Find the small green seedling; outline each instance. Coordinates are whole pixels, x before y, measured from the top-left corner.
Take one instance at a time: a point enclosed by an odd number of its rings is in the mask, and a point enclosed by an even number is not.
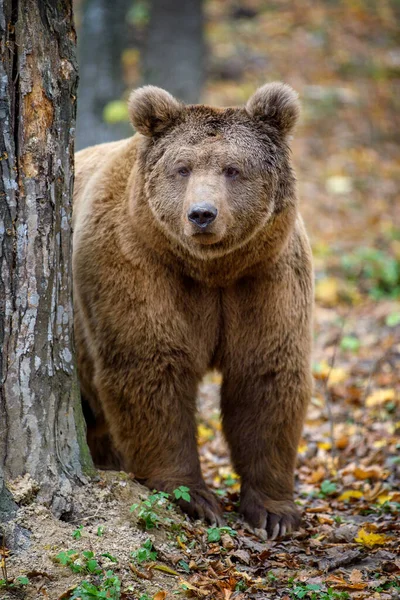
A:
[[[325,497],[334,495],[337,491],[337,484],[328,480],[326,480],[322,482],[320,487],[320,491],[318,495],[321,498],[325,498]]]
[[[188,487],[184,486],[180,486],[180,487],[174,490],[173,493],[176,500],[182,499],[186,501],[186,502],[190,502],[191,500],[189,492],[190,490]]]
[[[100,599],[115,600],[120,600],[121,594],[121,580],[111,571],[107,571],[99,576],[99,581],[94,584],[85,580],[81,582],[75,590],[74,590],[70,600],[92,600],[102,598]]]
[[[169,498],[169,494],[162,492],[156,492],[152,494],[145,500],[140,503],[133,504],[130,508],[131,512],[137,511],[138,520],[144,525],[146,530],[149,530],[159,526],[161,519],[156,511],[165,506]]]
[[[210,542],[219,542],[221,539],[221,534],[226,533],[227,533],[232,537],[236,535],[236,531],[230,527],[228,526],[224,526],[222,527],[212,527],[207,529],[207,536],[208,534],[207,541]]]
[[[73,530],[72,537],[77,540],[81,538],[82,537],[83,525],[79,525],[74,531]]]
[[[147,562],[149,561],[153,561],[157,559],[157,553],[154,548],[151,540],[148,538],[141,547],[137,550],[131,553],[132,558],[139,563]]]
[[[83,573],[100,574],[102,571],[97,561],[94,557],[94,553],[91,551],[83,551],[81,555],[75,550],[70,550],[61,552],[55,557],[56,561],[70,568],[73,573]]]

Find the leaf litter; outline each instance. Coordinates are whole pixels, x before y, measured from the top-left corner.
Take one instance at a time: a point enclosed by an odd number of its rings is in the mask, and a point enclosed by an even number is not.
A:
[[[303,106],[303,116],[293,143],[303,215],[309,231],[315,257],[316,293],[314,371],[315,387],[299,449],[296,477],[296,500],[303,513],[302,527],[292,537],[265,543],[253,535],[237,517],[240,481],[233,471],[221,430],[218,409],[220,375],[208,375],[199,392],[199,448],[204,476],[224,506],[227,528],[211,528],[202,522],[191,522],[173,507],[173,498],[157,504],[155,526],[147,530],[148,521],[129,509],[144,502],[150,493],[125,474],[99,472],[98,479],[75,491],[74,513],[56,521],[48,509],[36,502],[36,482],[17,483],[12,491],[21,508],[15,524],[29,535],[29,544],[20,540],[20,553],[0,546],[0,598],[48,599],[96,598],[150,600],[186,597],[228,600],[261,599],[388,599],[400,597],[400,244],[398,83],[400,74],[398,54],[398,2],[311,2],[243,0],[246,11],[239,13],[231,2],[209,0],[206,5],[208,43],[211,49],[211,67],[205,90],[205,102],[227,106],[244,102],[257,86],[275,78],[289,82],[299,91]],[[182,488],[177,495],[191,493]]]

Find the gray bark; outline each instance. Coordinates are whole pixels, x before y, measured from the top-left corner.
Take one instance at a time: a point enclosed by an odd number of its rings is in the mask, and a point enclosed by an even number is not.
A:
[[[204,79],[204,71],[205,49],[203,33],[203,23],[202,0],[151,0],[151,10],[143,61],[144,82],[164,88],[178,98],[188,103],[195,103],[199,102]]]
[[[92,466],[86,443],[72,343],[71,262],[71,214],[73,171],[73,140],[77,75],[71,0],[0,0],[0,325],[0,470],[6,483],[27,473],[40,484],[40,496],[59,515],[70,510],[72,484],[83,481]],[[10,499],[0,480],[0,497],[5,507]]]
[[[115,2],[108,0],[86,0],[83,6],[83,13],[82,24],[78,32],[78,53],[80,73],[80,83],[78,93],[78,104],[76,145],[78,150],[91,145],[116,140],[132,135],[132,127],[126,122],[112,124],[104,122],[103,117],[104,108],[110,101],[120,99],[124,91],[124,85],[121,58],[122,52],[129,44],[129,29],[126,19],[127,13],[132,4],[132,0],[119,0]]]

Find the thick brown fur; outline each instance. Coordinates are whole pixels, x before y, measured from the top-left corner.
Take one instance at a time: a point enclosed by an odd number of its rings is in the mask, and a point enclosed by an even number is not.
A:
[[[295,93],[288,86],[274,83],[259,89],[244,108],[219,109],[201,105],[184,106],[163,90],[149,86],[133,92],[129,105],[132,122],[139,132],[129,140],[89,148],[77,154],[74,211],[74,262],[75,330],[82,395],[90,407],[89,440],[95,461],[127,469],[150,487],[170,492],[181,484],[190,487],[191,501],[181,505],[190,514],[218,522],[221,508],[202,478],[196,443],[196,394],[199,381],[213,367],[222,373],[221,407],[224,432],[230,447],[233,463],[241,479],[241,511],[248,524],[274,537],[299,526],[299,515],[292,498],[296,451],[311,390],[310,360],[313,283],[311,257],[308,240],[297,207],[296,185],[287,141],[300,111]],[[189,219],[190,210],[200,202],[211,203],[218,215],[204,232]]]

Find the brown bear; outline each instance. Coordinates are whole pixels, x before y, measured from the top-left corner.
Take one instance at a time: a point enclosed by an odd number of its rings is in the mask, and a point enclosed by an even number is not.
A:
[[[310,364],[313,281],[310,247],[297,205],[296,182],[290,158],[289,140],[300,111],[296,93],[287,85],[272,83],[259,88],[244,107],[224,109],[201,105],[183,105],[164,90],[149,85],[133,92],[129,101],[130,118],[138,133],[129,139],[85,149],[77,154],[74,211],[74,277],[75,331],[82,395],[87,407],[90,444],[96,464],[126,469],[149,487],[170,492],[182,484],[190,488],[191,501],[180,504],[190,515],[220,523],[221,508],[202,478],[196,442],[196,391],[199,383],[209,368],[222,373],[221,406],[223,428],[241,484],[240,510],[245,520],[264,537],[283,535],[299,525],[299,514],[293,500],[294,470],[298,443],[311,390]]]

